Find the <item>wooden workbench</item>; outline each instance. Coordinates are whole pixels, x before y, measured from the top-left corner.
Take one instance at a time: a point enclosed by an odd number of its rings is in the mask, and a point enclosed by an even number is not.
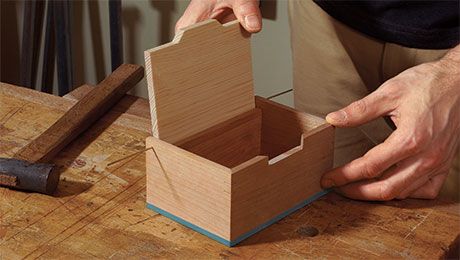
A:
[[[144,149],[144,140],[150,133],[148,101],[128,95],[113,110],[63,151],[54,161],[62,170],[61,181],[54,197],[0,188],[0,259],[35,258],[113,258],[117,259],[162,257],[189,258],[286,258],[349,257],[366,259],[371,258],[438,258],[444,256],[458,240],[460,229],[460,205],[439,199],[431,201],[411,200],[376,203],[353,201],[334,194],[330,194],[305,207],[233,248],[228,248],[145,208],[145,157],[143,153],[107,168],[108,163]],[[0,157],[9,157],[48,127],[90,87],[83,86],[64,98],[53,96],[6,84],[0,84]],[[320,232],[314,237],[315,229]]]

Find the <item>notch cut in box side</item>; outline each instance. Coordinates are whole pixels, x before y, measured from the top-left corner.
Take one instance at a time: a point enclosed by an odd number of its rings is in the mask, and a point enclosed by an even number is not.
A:
[[[176,146],[229,168],[233,168],[239,165],[251,160],[257,156],[268,156],[271,164],[279,160],[300,149],[302,134],[310,132],[317,126],[324,123],[324,120],[309,115],[304,113],[300,113],[288,107],[272,102],[260,97],[256,97],[257,102],[259,107],[216,125],[199,133],[180,141],[176,142]]]
[[[146,155],[147,175],[147,203],[161,210],[184,220],[225,240],[230,240],[230,213],[231,171],[227,168],[153,137],[146,138],[146,147],[153,147],[153,150],[148,150]]]
[[[259,228],[261,224],[267,223],[293,208],[303,203],[316,195],[321,194],[320,179],[323,173],[331,169],[333,165],[334,135],[334,128],[325,122],[321,123],[321,119],[311,122],[309,115],[295,111],[283,111],[284,117],[280,117],[276,110],[283,108],[264,100],[258,100],[258,107],[262,108],[262,115],[268,110],[274,109],[273,113],[267,113],[267,117],[278,118],[276,121],[278,125],[288,127],[296,117],[304,117],[297,119],[298,127],[310,130],[301,135],[303,145],[291,149],[286,152],[287,156],[270,165],[266,157],[257,157],[243,165],[234,168],[232,173],[231,222],[231,241],[238,241]],[[292,131],[297,132],[296,127],[292,127]],[[274,135],[274,133],[265,133],[269,135]],[[271,131],[277,128],[272,128]]]
[[[235,21],[222,25],[215,20],[208,20],[184,29],[173,42],[150,50],[145,51],[146,71],[152,120],[153,135],[162,140],[174,144],[178,141],[198,133],[218,124],[255,108],[250,43],[250,35]]]
[[[256,107],[262,109],[262,136],[261,153],[266,155],[271,159],[288,151],[291,149],[300,145],[301,135],[308,132],[325,123],[323,119],[304,113],[295,110],[287,106],[256,96]]]

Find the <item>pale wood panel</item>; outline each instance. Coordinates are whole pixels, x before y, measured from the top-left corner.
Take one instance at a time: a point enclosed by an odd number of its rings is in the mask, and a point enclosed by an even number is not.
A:
[[[260,109],[255,109],[229,120],[228,120],[198,134],[193,136],[183,143],[178,144],[178,146],[193,153],[213,161],[230,168],[246,161],[260,154],[261,142],[261,137],[262,115]]]
[[[323,173],[332,168],[334,130],[331,126],[326,124],[302,136],[303,140],[301,146],[293,148],[273,164],[268,165],[268,157],[256,157],[253,162],[235,167],[232,174],[232,183],[231,238],[235,239],[277,216],[285,211],[306,200],[321,190],[320,179]],[[278,124],[286,125],[282,121]]]
[[[149,96],[152,120],[153,135],[162,140],[172,143],[183,139],[240,114],[251,110],[255,107],[253,85],[249,36],[236,21],[223,25],[214,20],[209,20],[186,28],[177,35],[173,42],[150,50],[145,51],[146,67],[146,76],[149,87]]]
[[[149,137],[146,141],[146,147],[153,147],[153,150],[147,151],[147,202],[159,208],[223,238],[229,240],[230,238],[230,198],[231,170],[225,167],[153,137]]]

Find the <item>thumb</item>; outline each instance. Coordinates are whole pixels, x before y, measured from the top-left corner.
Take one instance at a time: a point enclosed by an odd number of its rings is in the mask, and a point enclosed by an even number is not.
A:
[[[253,33],[259,32],[262,28],[262,20],[261,13],[259,7],[259,0],[235,0],[232,7],[235,15],[241,24],[248,32]]]
[[[390,105],[385,96],[380,94],[377,91],[367,96],[360,100],[356,101],[352,103],[346,107],[337,111],[329,113],[326,117],[326,121],[331,124],[335,126],[342,127],[353,127],[361,125],[373,120],[379,117],[388,113],[392,110]]]

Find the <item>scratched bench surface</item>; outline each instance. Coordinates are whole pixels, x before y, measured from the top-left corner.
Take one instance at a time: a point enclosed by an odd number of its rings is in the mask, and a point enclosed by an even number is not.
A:
[[[386,203],[368,203],[349,200],[334,194],[330,194],[298,211],[233,248],[228,248],[145,208],[145,157],[142,153],[133,158],[108,167],[108,163],[144,149],[144,140],[150,134],[148,101],[127,95],[121,102],[89,130],[61,152],[54,162],[62,168],[61,181],[54,197],[0,188],[0,259],[35,258],[113,258],[117,259],[149,257],[199,258],[278,258],[349,257],[366,259],[371,258],[425,258],[442,257],[459,235],[460,218],[459,205],[440,199],[432,201],[415,200],[397,201]],[[77,98],[88,91],[89,86],[83,86],[64,98],[49,95],[5,84],[0,84],[0,157],[9,157],[47,128],[74,103]]]

